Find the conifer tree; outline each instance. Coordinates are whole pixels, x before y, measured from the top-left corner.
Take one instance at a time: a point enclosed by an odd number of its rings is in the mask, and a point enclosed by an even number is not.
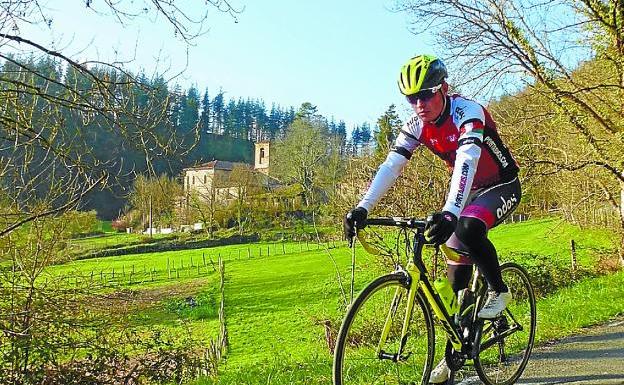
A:
[[[212,117],[211,122],[212,129],[211,132],[218,134],[222,134],[224,125],[224,104],[223,91],[221,90],[214,98],[211,105],[212,105],[211,113]]]
[[[202,133],[207,133],[211,132],[212,128],[210,125],[211,113],[210,100],[207,87],[206,87],[201,103],[200,126]]]
[[[379,154],[384,154],[389,151],[398,133],[402,124],[395,109],[395,105],[391,104],[383,115],[377,120],[377,128],[374,134],[375,146],[375,152]]]

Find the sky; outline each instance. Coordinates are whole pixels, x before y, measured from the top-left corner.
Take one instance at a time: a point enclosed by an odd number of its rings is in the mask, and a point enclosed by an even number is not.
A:
[[[212,97],[222,88],[227,99],[262,98],[270,110],[272,102],[284,107],[293,106],[297,108],[306,101],[316,105],[323,116],[346,121],[348,129],[364,122],[374,124],[390,104],[395,104],[401,117],[406,118],[410,109],[397,90],[396,79],[401,65],[416,53],[437,53],[430,37],[413,35],[409,30],[409,15],[391,11],[395,0],[319,0],[313,1],[291,0],[230,0],[231,5],[243,10],[236,18],[212,9],[206,22],[207,32],[194,40],[192,46],[187,46],[174,36],[173,29],[163,18],[145,17],[121,24],[112,16],[87,10],[84,5],[68,7],[64,0],[50,0],[43,3],[44,11],[52,20],[50,29],[43,24],[20,27],[21,35],[52,46],[77,60],[124,61],[127,68],[137,72],[142,69],[148,74],[163,73],[184,88],[194,85],[203,93],[206,88]],[[103,1],[93,0],[92,7],[104,11]]]

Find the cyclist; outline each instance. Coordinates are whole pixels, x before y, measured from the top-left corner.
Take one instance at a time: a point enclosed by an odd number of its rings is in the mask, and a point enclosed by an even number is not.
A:
[[[488,230],[500,223],[518,206],[521,196],[521,189],[518,177],[518,166],[508,149],[501,141],[494,122],[486,109],[476,102],[456,94],[448,95],[447,70],[442,60],[430,55],[420,55],[412,58],[402,67],[398,82],[399,89],[406,97],[414,113],[402,127],[392,149],[378,170],[363,198],[356,207],[348,212],[344,220],[345,234],[350,241],[355,235],[355,227],[363,228],[366,224],[367,215],[393,184],[417,147],[422,144],[443,160],[452,171],[449,192],[443,208],[429,217],[425,234],[428,240],[436,244],[445,243],[460,253],[463,259],[458,262],[448,261],[448,278],[456,292],[467,287],[472,271],[472,261],[478,266],[488,284],[488,297],[478,316],[485,319],[494,318],[500,314],[511,300],[511,294],[502,279],[496,250],[488,238]],[[431,373],[430,383],[441,383],[448,379],[450,371],[444,359]]]

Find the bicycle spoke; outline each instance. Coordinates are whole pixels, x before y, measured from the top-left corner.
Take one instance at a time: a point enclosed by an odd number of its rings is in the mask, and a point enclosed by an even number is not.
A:
[[[475,366],[483,382],[489,385],[509,385],[514,383],[522,373],[527,362],[533,345],[535,328],[535,301],[532,289],[525,271],[517,265],[508,263],[502,266],[501,271],[505,282],[511,291],[513,299],[501,316],[493,320],[484,321],[481,337],[479,343],[479,354],[475,362]]]
[[[383,277],[367,287],[358,297],[349,311],[339,334],[334,365],[334,380],[336,384],[347,385],[382,384],[386,385],[413,384],[426,384],[425,372],[430,371],[433,339],[433,324],[420,298],[416,300],[406,341],[402,352],[399,352],[402,325],[406,315],[407,291],[399,281]],[[387,337],[381,342],[384,328],[386,327]],[[384,359],[379,358],[379,349],[386,354]],[[401,353],[401,359],[395,358]]]

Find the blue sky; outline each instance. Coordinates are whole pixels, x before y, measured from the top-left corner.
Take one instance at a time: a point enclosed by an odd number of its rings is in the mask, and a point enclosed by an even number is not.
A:
[[[213,97],[221,87],[226,93],[226,98],[250,97],[263,99],[269,109],[272,103],[298,107],[304,100],[315,104],[323,115],[345,120],[348,127],[367,121],[373,124],[391,103],[397,104],[399,113],[406,118],[409,108],[397,92],[396,79],[400,66],[413,54],[424,52],[437,53],[429,38],[410,34],[408,15],[390,11],[395,2],[382,0],[358,1],[354,0],[332,1],[271,0],[259,1],[231,0],[233,6],[245,8],[236,21],[230,15],[212,11],[207,22],[210,31],[193,41],[195,46],[187,47],[174,37],[172,28],[161,19],[142,18],[122,27],[113,17],[88,12],[83,6],[68,7],[64,1],[47,1],[45,10],[53,19],[51,30],[42,26],[21,28],[22,35],[54,46],[76,59],[129,61],[127,68],[137,71],[142,68],[148,73],[163,72],[172,77],[182,71],[173,81],[185,88],[194,84],[202,91],[207,87]]]

